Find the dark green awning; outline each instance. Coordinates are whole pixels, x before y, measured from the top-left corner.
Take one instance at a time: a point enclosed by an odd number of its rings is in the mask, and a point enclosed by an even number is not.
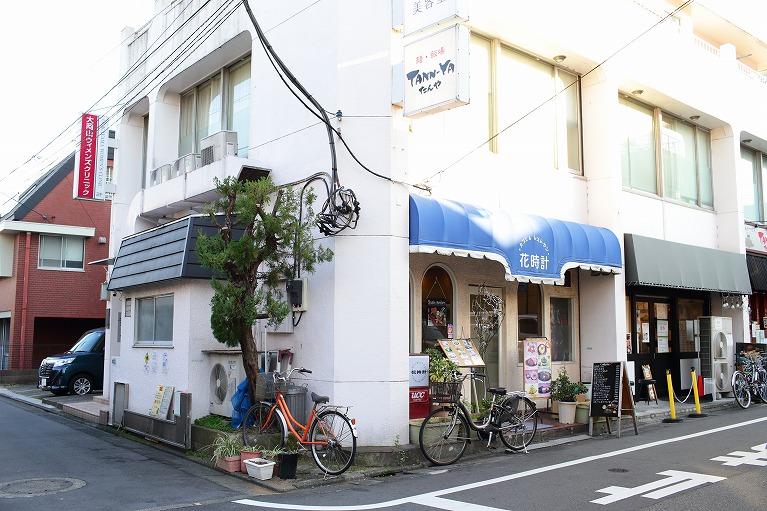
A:
[[[752,294],[745,254],[736,253],[661,240],[632,234],[624,234],[625,270],[626,285],[641,285],[685,289],[712,291],[737,294]]]
[[[746,258],[751,285],[753,290],[762,292],[767,291],[767,257],[749,254],[747,254]]]

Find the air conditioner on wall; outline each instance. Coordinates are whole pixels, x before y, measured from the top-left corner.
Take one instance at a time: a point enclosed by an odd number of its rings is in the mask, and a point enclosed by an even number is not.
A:
[[[733,352],[732,319],[728,317],[709,316],[699,318],[700,332],[700,372],[704,379],[714,382],[717,395],[731,392],[731,380],[734,369],[733,364]],[[722,397],[714,395],[714,397]]]
[[[195,170],[201,166],[201,156],[198,154],[190,153],[176,160],[173,164],[172,177],[179,177],[187,173]]]
[[[208,357],[210,364],[210,389],[209,393],[210,413],[227,417],[232,417],[232,408],[231,399],[240,383],[246,379],[241,353],[234,351],[230,353],[209,352]]]
[[[236,156],[238,152],[237,132],[231,131],[221,131],[202,139],[200,143],[201,151],[201,165],[204,166],[223,159],[226,156]]]
[[[172,168],[171,164],[165,164],[151,171],[150,175],[150,179],[149,186],[154,186],[166,181],[170,179]]]

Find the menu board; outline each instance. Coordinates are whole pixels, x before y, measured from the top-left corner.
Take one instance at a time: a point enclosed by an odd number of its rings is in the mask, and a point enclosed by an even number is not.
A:
[[[163,419],[167,419],[174,392],[174,386],[161,386],[163,385],[157,387],[155,397],[149,415]]]
[[[526,393],[532,398],[541,398],[550,396],[552,372],[551,347],[551,340],[544,338],[530,338],[523,341],[524,388]]]
[[[485,366],[484,362],[479,353],[474,346],[471,339],[444,339],[439,341],[440,346],[447,358],[462,367],[466,367]]]
[[[593,434],[594,417],[604,417],[608,432],[610,434],[610,419],[617,419],[618,428],[617,433],[619,438],[621,434],[621,415],[632,415],[635,434],[639,434],[636,419],[636,413],[632,396],[625,362],[599,362],[593,364],[591,395],[591,400],[589,424],[589,435]]]
[[[622,371],[622,366],[621,362],[604,362],[593,364],[593,371],[591,393],[591,406],[590,415],[593,417],[616,417],[619,412],[619,406],[620,390]]]

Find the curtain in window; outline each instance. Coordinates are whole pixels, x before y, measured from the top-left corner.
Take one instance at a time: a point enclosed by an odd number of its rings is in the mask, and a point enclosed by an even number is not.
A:
[[[621,154],[622,177],[624,186],[656,194],[658,193],[657,184],[653,122],[653,110],[620,97],[620,129],[622,129]]]
[[[172,343],[173,333],[173,296],[164,296],[155,298],[155,342],[168,343]]]
[[[499,137],[499,153],[510,154],[515,168],[522,170],[535,169],[549,169],[555,167],[555,102],[551,100],[556,92],[553,79],[553,66],[540,62],[507,48],[503,48],[498,66],[498,129],[501,131],[514,124]]]
[[[557,69],[556,84],[557,99],[556,99],[558,146],[560,152],[564,152],[565,158],[557,161],[557,167],[561,169],[568,169],[580,173],[580,139],[578,114],[579,110],[578,97],[577,76]]]
[[[249,145],[249,124],[250,86],[251,65],[249,61],[231,70],[229,74],[228,99],[228,119],[229,124],[227,129],[237,132],[238,152],[238,156],[243,157],[247,157]]]
[[[182,155],[193,153],[195,149],[194,138],[194,133],[195,97],[194,92],[181,96],[180,115],[180,127],[179,154]]]
[[[57,268],[61,266],[62,244],[62,238],[58,236],[46,236],[40,235],[39,260],[39,266],[44,267],[50,267]]]
[[[697,151],[697,162],[698,166],[701,206],[713,207],[713,188],[712,173],[710,133],[704,130],[697,129],[696,145]]]
[[[62,254],[63,256],[62,267],[82,269],[83,268],[84,254],[84,239],[71,237],[67,237],[63,239],[63,249]]]
[[[672,117],[663,117],[661,123],[661,152],[663,173],[664,191],[665,197],[691,204],[697,204],[698,191],[697,182],[695,144],[695,128]]]
[[[197,136],[196,141],[199,145],[200,140],[221,130],[222,99],[221,96],[221,80],[219,75],[197,89]]]
[[[137,310],[136,313],[137,328],[136,326],[137,334],[136,341],[139,343],[149,343],[153,341],[154,337],[154,298],[149,298],[147,299],[136,299]]]
[[[760,200],[758,188],[758,175],[755,167],[756,161],[756,155],[751,151],[741,148],[741,161],[738,165],[738,178],[739,196],[742,198],[744,210],[744,221],[761,221],[759,209]]]

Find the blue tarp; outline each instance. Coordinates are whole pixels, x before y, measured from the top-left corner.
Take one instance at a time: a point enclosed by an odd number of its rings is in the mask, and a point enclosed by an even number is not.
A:
[[[246,377],[237,387],[237,389],[231,399],[231,403],[233,407],[232,416],[232,428],[239,429],[245,414],[251,406],[251,400],[248,389],[248,381]]]
[[[576,267],[610,273],[620,273],[622,266],[622,254],[620,244],[615,234],[608,229],[574,222],[499,210],[492,211],[478,206],[451,200],[410,194],[409,227],[410,251],[491,259],[500,262],[505,268],[507,280],[515,280],[550,283],[563,283],[566,270]]]

